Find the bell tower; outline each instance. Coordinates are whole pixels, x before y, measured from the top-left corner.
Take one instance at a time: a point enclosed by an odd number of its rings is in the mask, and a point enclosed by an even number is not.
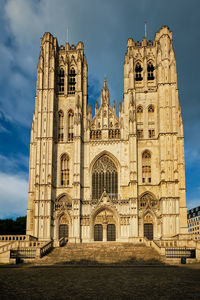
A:
[[[49,240],[53,238],[58,234],[55,231],[55,204],[58,194],[65,193],[72,197],[72,206],[71,219],[73,231],[72,235],[78,240],[80,239],[80,209],[81,187],[81,164],[82,138],[84,135],[83,127],[87,119],[87,61],[83,49],[83,43],[79,42],[76,46],[68,43],[64,46],[59,46],[56,38],[49,33],[45,33],[41,41],[41,47],[37,71],[37,85],[35,101],[35,109],[32,122],[30,152],[29,192],[27,216],[27,233],[37,237],[41,240]],[[61,159],[66,156],[65,164]]]

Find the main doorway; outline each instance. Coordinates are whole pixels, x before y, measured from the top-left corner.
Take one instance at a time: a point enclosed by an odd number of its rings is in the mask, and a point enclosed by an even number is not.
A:
[[[115,219],[112,211],[107,209],[104,209],[97,214],[94,221],[94,225],[93,230],[94,234],[93,239],[94,237],[94,241],[105,241],[103,242],[110,241],[116,241],[116,235],[117,237],[116,228],[116,221]]]
[[[108,225],[103,227],[103,225],[101,224],[95,224],[94,227],[94,241],[116,241],[116,228],[115,224],[108,224]],[[105,236],[106,238],[106,240],[102,237]]]
[[[145,237],[149,240],[153,240],[153,224],[151,223],[145,223],[144,226],[144,237]]]

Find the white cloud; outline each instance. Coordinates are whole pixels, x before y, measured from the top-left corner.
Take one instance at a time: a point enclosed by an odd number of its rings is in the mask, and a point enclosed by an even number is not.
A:
[[[26,211],[28,202],[28,181],[22,177],[18,175],[11,175],[4,173],[0,172],[0,218],[5,218],[13,216],[21,216],[26,215]]]
[[[43,22],[44,20],[40,14],[40,2],[36,1],[17,0],[9,0],[5,6],[5,13],[11,30],[16,39],[17,43],[21,45],[25,45],[32,42],[34,38],[38,37],[38,32],[39,32],[44,29],[43,28]]]

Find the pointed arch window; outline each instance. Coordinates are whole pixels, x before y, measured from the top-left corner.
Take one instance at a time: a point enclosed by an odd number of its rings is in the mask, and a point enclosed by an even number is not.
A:
[[[92,170],[92,198],[95,199],[99,199],[104,191],[105,190],[110,197],[113,198],[117,198],[118,192],[118,174],[116,166],[112,160],[106,155],[104,155],[98,159],[95,163]]]
[[[142,67],[140,63],[138,62],[135,67],[135,80],[138,81],[142,81],[143,80],[142,73],[143,68]]]
[[[76,79],[76,75],[75,70],[74,68],[71,68],[69,72],[68,81],[68,94],[75,94]]]
[[[145,151],[144,153],[143,151],[142,158],[142,182],[145,183],[151,183],[151,155],[149,151]]]
[[[150,80],[154,80],[155,76],[154,78],[154,71],[155,69],[152,63],[153,62],[149,62],[147,66],[147,79]]]
[[[149,105],[148,110],[148,122],[152,124],[153,124],[155,120],[154,119],[154,114],[155,110],[153,105]],[[153,127],[152,129],[154,129]]]
[[[141,105],[137,107],[137,112],[138,114],[142,114],[143,112],[143,107]]]
[[[154,106],[153,105],[149,105],[148,109],[148,113],[154,113]]]
[[[140,104],[137,108],[137,122],[142,122],[143,120],[143,108]]]
[[[60,93],[64,93],[64,70],[62,67],[59,71],[58,76],[58,92]]]
[[[69,185],[69,159],[68,155],[64,154],[61,158],[61,186],[65,186]]]
[[[64,140],[64,115],[62,111],[59,111],[58,116],[58,141],[61,142]]]
[[[74,134],[73,129],[74,131],[74,114],[72,110],[71,109],[68,113],[68,141],[73,141]]]

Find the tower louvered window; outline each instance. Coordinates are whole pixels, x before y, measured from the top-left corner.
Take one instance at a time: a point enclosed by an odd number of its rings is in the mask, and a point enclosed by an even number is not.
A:
[[[150,80],[154,80],[154,69],[155,69],[152,63],[150,62],[149,61],[147,68],[147,79]]]
[[[74,127],[74,114],[72,110],[70,110],[68,114],[68,141],[73,141],[74,135],[73,129]]]
[[[68,80],[68,94],[75,94],[75,90],[76,80],[75,81],[76,77],[75,69],[73,68],[71,68],[69,73]]]
[[[64,154],[61,159],[61,184],[62,186],[66,186],[69,185],[69,157],[65,154]]]
[[[58,141],[61,142],[64,140],[64,115],[62,111],[59,111],[58,116],[59,120],[58,121]]]
[[[150,183],[151,181],[151,155],[149,151],[145,151],[142,155],[142,179],[143,183]]]
[[[143,70],[141,65],[139,62],[136,64],[135,71],[135,80],[138,81],[142,81],[143,79],[142,74],[142,70]]]
[[[104,191],[105,190],[110,197],[113,198],[117,198],[118,192],[118,174],[117,169],[114,163],[107,155],[104,155],[98,159],[94,165],[92,171],[92,198],[95,199],[99,199]]]
[[[62,69],[60,69],[58,75],[58,92],[60,93],[64,93],[64,70]]]

